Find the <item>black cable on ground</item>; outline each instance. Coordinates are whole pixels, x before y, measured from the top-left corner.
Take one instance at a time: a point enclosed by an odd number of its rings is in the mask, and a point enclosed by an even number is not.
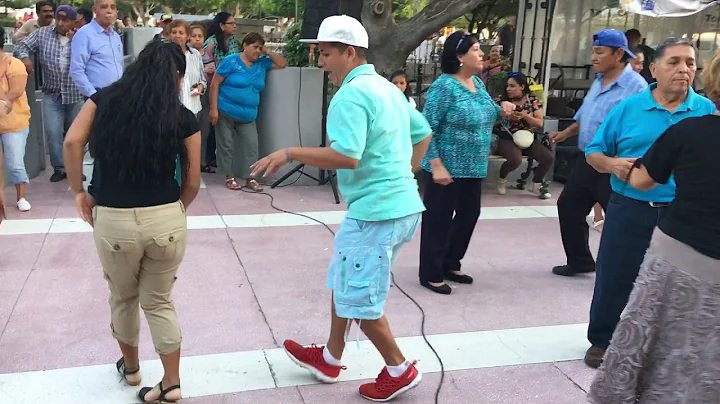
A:
[[[396,283],[393,272],[391,272],[391,278],[392,284],[418,308],[421,313],[421,335],[424,341],[434,354],[440,364],[440,380],[435,395],[435,404],[439,404],[439,398],[444,380],[445,372],[444,364],[440,356],[428,339],[425,330],[426,314],[422,306],[411,296],[406,292]],[[266,192],[257,192],[250,190],[245,185],[239,189],[247,193],[265,195],[270,198],[270,207],[280,212],[303,217],[313,221],[323,226],[335,237],[335,232],[325,223],[317,219],[304,214],[290,211],[275,206],[274,201],[274,197],[270,194]]]

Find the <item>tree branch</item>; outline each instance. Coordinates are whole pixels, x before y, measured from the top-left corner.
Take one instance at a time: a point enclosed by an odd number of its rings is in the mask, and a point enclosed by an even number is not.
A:
[[[392,36],[398,40],[404,42],[401,48],[404,52],[408,46],[410,48],[408,52],[412,51],[416,45],[420,43],[432,34],[458,17],[463,15],[477,8],[484,0],[435,0],[427,6],[415,16],[398,26],[397,32]]]

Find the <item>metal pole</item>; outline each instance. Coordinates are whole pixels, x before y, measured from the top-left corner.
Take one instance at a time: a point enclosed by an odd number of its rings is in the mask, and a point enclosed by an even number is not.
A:
[[[413,15],[416,15],[418,12],[419,4],[419,0],[414,0],[413,13]]]
[[[295,0],[295,23],[297,23],[299,14],[299,5],[298,7],[299,0]]]

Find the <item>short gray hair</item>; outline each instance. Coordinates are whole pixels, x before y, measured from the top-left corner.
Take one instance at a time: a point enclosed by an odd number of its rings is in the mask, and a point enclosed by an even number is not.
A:
[[[695,50],[695,46],[690,40],[683,38],[668,38],[661,44],[656,48],[655,54],[653,58],[653,62],[657,61],[664,57],[667,50],[676,46],[689,46]]]

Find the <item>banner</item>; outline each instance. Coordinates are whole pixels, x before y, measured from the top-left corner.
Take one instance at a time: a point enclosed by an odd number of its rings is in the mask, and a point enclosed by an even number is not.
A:
[[[697,13],[709,7],[720,4],[720,0],[619,0],[623,10],[634,13],[651,16],[660,17],[681,17]]]

